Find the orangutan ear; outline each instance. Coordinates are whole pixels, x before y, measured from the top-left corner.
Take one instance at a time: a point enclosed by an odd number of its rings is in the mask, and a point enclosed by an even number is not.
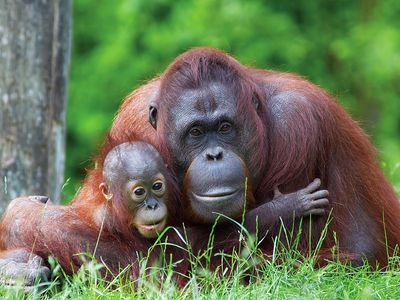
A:
[[[112,193],[109,192],[107,186],[103,181],[99,186],[99,188],[101,191],[104,197],[107,201],[111,200],[113,196]]]
[[[150,124],[151,124],[154,129],[157,129],[157,115],[158,111],[155,105],[150,105],[149,108],[149,113],[148,115]]]
[[[254,94],[252,99],[253,105],[256,111],[258,111],[260,105],[260,101],[258,97],[255,95]]]

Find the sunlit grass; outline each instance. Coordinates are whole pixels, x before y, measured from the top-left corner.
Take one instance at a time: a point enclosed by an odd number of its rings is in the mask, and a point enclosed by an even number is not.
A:
[[[167,258],[162,258],[155,264],[149,266],[146,255],[140,262],[140,275],[132,281],[128,267],[110,280],[105,281],[99,273],[105,267],[93,260],[88,260],[78,272],[72,276],[67,276],[53,259],[49,260],[52,271],[52,282],[38,284],[32,291],[24,292],[23,287],[0,287],[0,298],[11,299],[34,299],[151,299],[300,299],[400,299],[400,256],[390,257],[388,268],[384,271],[375,271],[366,263],[358,269],[345,263],[340,263],[334,258],[323,267],[316,267],[315,264],[321,242],[324,237],[324,232],[316,249],[311,249],[306,255],[296,250],[298,240],[291,237],[291,233],[283,228],[280,233],[287,239],[293,241],[287,248],[275,240],[273,253],[267,257],[258,250],[259,241],[250,235],[238,224],[241,234],[240,238],[242,247],[229,253],[212,253],[211,248],[213,243],[212,234],[205,252],[198,254],[190,253],[189,258],[192,271],[186,277],[187,283],[182,287],[177,286],[172,264]],[[208,270],[208,262],[216,256],[221,263],[217,271],[213,272]],[[161,238],[158,243],[161,247],[166,246]],[[189,246],[185,251],[191,251]]]
[[[358,268],[333,262],[322,268],[314,268],[313,264],[308,261],[299,262],[295,259],[288,259],[279,263],[268,261],[261,261],[257,276],[248,278],[250,282],[245,285],[244,281],[248,275],[238,267],[245,264],[242,257],[236,255],[237,267],[227,276],[220,276],[214,273],[206,272],[191,273],[186,287],[179,288],[174,284],[172,271],[167,269],[160,269],[153,267],[147,275],[140,279],[140,283],[126,281],[124,272],[110,283],[103,280],[99,275],[98,269],[102,266],[93,262],[85,264],[78,273],[71,277],[57,274],[52,282],[43,289],[36,288],[26,294],[26,299],[44,298],[65,299],[180,299],[322,299],[400,299],[400,273],[398,267],[399,257],[393,258],[396,263],[396,268],[389,267],[386,272],[373,272],[368,265]],[[0,297],[7,299],[21,299],[24,294],[22,287],[7,288],[0,287]],[[285,256],[292,256],[289,252]]]

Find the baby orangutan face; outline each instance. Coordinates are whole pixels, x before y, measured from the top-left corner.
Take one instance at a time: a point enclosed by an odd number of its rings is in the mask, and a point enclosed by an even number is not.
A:
[[[107,189],[112,195],[112,202],[121,201],[120,203],[129,214],[127,226],[131,226],[137,229],[141,235],[147,238],[154,238],[165,228],[168,214],[166,203],[167,193],[167,183],[164,175],[167,171],[164,163],[161,157],[155,148],[149,144],[141,142],[135,142],[131,143],[125,143],[117,146],[109,152],[104,162],[103,175]]]
[[[140,179],[138,175],[136,180],[128,181],[126,186],[128,207],[130,212],[132,212],[132,223],[143,236],[147,238],[153,238],[165,228],[167,216],[167,209],[165,204],[166,186],[166,181],[163,174],[154,172],[154,177],[147,179],[144,178]]]

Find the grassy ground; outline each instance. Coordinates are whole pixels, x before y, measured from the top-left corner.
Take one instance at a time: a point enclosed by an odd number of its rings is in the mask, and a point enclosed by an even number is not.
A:
[[[190,275],[186,286],[182,288],[177,287],[173,279],[174,275],[169,265],[146,267],[146,258],[141,261],[142,270],[141,277],[137,281],[124,280],[128,274],[128,270],[123,271],[110,282],[104,281],[98,272],[103,266],[92,261],[84,265],[75,276],[66,276],[57,264],[53,262],[51,283],[39,283],[27,293],[22,287],[0,287],[0,299],[7,299],[157,299],[291,299],[400,299],[400,257],[395,256],[390,259],[388,268],[384,271],[373,271],[366,263],[363,267],[356,268],[333,261],[320,268],[314,268],[315,257],[314,252],[306,257],[302,256],[298,251],[280,248],[267,259],[261,256],[255,247],[249,247],[250,243],[244,243],[243,251],[230,254],[219,254],[224,263],[220,270],[219,274],[210,272],[201,267],[197,255],[192,258],[193,271]],[[256,264],[258,272],[253,271]],[[227,268],[229,264],[231,271]]]
[[[39,288],[25,294],[26,299],[46,298],[60,299],[170,299],[308,299],[400,299],[400,272],[398,268],[392,268],[384,272],[372,272],[367,266],[357,269],[334,263],[329,264],[322,268],[315,269],[308,263],[303,263],[299,265],[290,262],[286,262],[281,265],[267,264],[260,270],[259,278],[247,285],[243,284],[243,273],[236,271],[232,274],[223,278],[216,278],[212,273],[207,276],[193,276],[185,288],[181,289],[175,287],[169,276],[158,281],[154,278],[147,278],[140,282],[139,286],[135,292],[133,283],[125,284],[117,279],[114,283],[120,283],[119,287],[112,287],[100,279],[96,274],[94,264],[90,265],[74,276],[69,278],[58,279],[39,293]],[[11,288],[0,287],[0,295],[1,299],[21,299],[25,295],[23,289],[17,287]]]

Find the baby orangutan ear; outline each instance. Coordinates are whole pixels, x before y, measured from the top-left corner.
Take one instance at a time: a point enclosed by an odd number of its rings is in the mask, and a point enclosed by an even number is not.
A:
[[[113,194],[109,192],[107,187],[105,183],[103,181],[99,186],[99,188],[101,191],[104,197],[107,201],[111,200],[113,196]]]

